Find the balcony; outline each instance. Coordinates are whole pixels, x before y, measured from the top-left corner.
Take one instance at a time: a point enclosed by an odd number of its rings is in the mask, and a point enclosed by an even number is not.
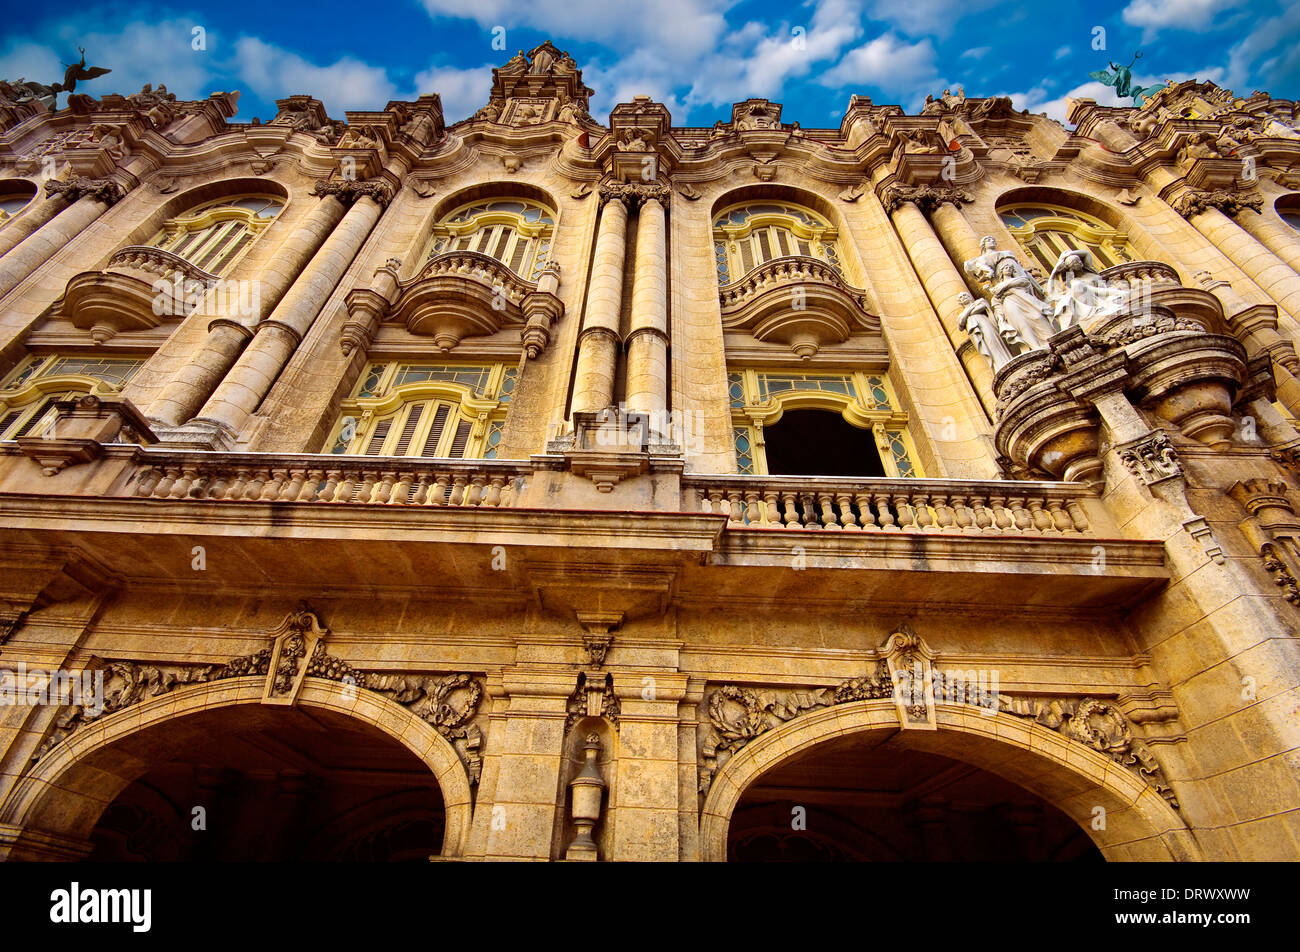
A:
[[[417,276],[399,285],[390,309],[385,301],[379,302],[383,319],[400,323],[413,335],[430,338],[442,353],[449,353],[466,337],[491,336],[512,325],[520,327],[524,345],[530,357],[536,357],[548,342],[552,324],[562,316],[564,306],[556,294],[559,284],[557,267],[544,268],[537,282],[526,281],[497,259],[471,250],[442,253],[428,260]],[[355,308],[353,300],[358,291],[349,296],[349,306]]]
[[[61,314],[79,329],[88,330],[96,343],[101,344],[123,332],[152,330],[167,320],[186,316],[200,304],[206,292],[220,282],[218,276],[198,268],[171,252],[149,246],[128,246],[114,253],[103,271],[82,272],[68,281],[63,298]]]
[[[70,454],[64,465],[49,466],[49,446],[0,444],[0,539],[12,551],[78,551],[116,575],[179,584],[273,585],[279,590],[313,591],[323,585],[378,592],[392,586],[479,593],[511,605],[537,604],[549,611],[651,612],[673,600],[736,598],[736,603],[848,601],[862,610],[908,611],[975,602],[996,613],[1003,604],[1050,613],[1073,607],[1123,611],[1169,578],[1160,541],[1123,539],[1095,492],[1078,484],[1032,481],[683,475],[681,459],[648,455],[645,469],[603,492],[553,454],[506,461],[216,453],[170,450],[119,443],[102,433],[97,453]],[[188,568],[196,545],[206,554],[202,579]]]
[[[855,332],[880,337],[880,320],[872,312],[867,293],[849,285],[831,265],[819,259],[805,256],[791,256],[774,259],[756,267],[741,278],[722,287],[719,293],[724,331],[746,331],[759,343],[780,344],[802,360],[808,360],[826,346],[845,343]]]

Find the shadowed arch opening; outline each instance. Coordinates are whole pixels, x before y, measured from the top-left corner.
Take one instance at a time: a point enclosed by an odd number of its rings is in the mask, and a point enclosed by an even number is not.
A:
[[[431,726],[384,697],[309,678],[295,707],[261,705],[263,679],[246,678],[181,689],[108,716],[79,731],[49,752],[15,787],[0,810],[0,828],[10,827],[11,859],[165,858],[424,859],[437,852],[446,857],[461,855],[469,828],[472,800],[468,778],[456,752]],[[261,838],[250,845],[205,843],[174,826],[192,826],[194,806],[208,806],[209,831],[221,836]],[[218,816],[231,825],[223,832],[215,824]]]
[[[701,813],[701,858],[717,862],[727,859],[730,826],[744,831],[736,810],[750,789],[772,770],[829,741],[853,747],[855,738],[872,748],[888,743],[888,750],[933,755],[992,774],[1036,796],[1075,823],[1107,860],[1200,860],[1200,848],[1179,815],[1148,783],[1107,757],[1030,720],[1003,713],[988,715],[964,707],[940,706],[936,709],[937,730],[900,730],[892,700],[855,702],[809,712],[757,737],[729,759],[715,774]]]
[[[840,413],[824,409],[811,408],[786,410],[776,423],[769,424],[765,429],[767,471],[772,475],[797,475],[863,477],[884,477],[886,473],[872,431],[851,425]]]

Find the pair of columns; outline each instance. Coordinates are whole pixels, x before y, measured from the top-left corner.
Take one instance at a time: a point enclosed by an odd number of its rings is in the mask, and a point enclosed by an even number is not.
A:
[[[323,200],[281,246],[274,261],[260,274],[260,311],[251,330],[237,321],[222,317],[209,324],[209,338],[193,359],[168,383],[148,411],[151,418],[175,427],[192,420],[235,437],[261,402],[300,343],[378,221],[389,198],[389,188],[377,180],[320,183],[316,190]]]
[[[574,412],[602,410],[614,404],[615,368],[622,338],[620,331],[625,270],[629,207],[639,205],[627,354],[626,404],[629,411],[649,413],[660,418],[667,407],[667,356],[668,340],[666,220],[665,207],[669,192],[666,187],[612,184],[601,187],[601,208],[592,271],[580,339],[571,407]]]
[[[52,180],[45,184],[47,196],[41,203],[21,215],[0,232],[0,300],[125,195],[125,190],[112,180],[78,177],[67,182]]]

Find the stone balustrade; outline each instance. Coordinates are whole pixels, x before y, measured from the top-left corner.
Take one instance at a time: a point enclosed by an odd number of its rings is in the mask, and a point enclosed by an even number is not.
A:
[[[687,511],[728,515],[730,527],[954,534],[1017,534],[1037,536],[1093,536],[1084,504],[1092,495],[1078,484],[1031,481],[985,481],[881,478],[839,479],[774,476],[687,476],[683,478],[684,505]]]
[[[108,263],[108,269],[137,271],[160,277],[167,281],[172,281],[175,274],[179,273],[182,279],[199,283],[209,288],[219,280],[218,276],[201,269],[179,256],[163,249],[149,246],[127,246],[114,253]]]
[[[263,456],[199,453],[145,453],[146,458],[128,481],[126,495],[156,499],[317,503],[422,506],[458,506],[502,508],[514,505],[521,478],[531,473],[527,464],[514,462],[358,457],[323,455]]]
[[[471,251],[452,251],[435,255],[426,262],[418,275],[404,286],[416,284],[432,277],[459,276],[475,278],[490,288],[499,289],[506,299],[514,305],[519,305],[527,294],[537,289],[537,285],[522,278],[500,261],[488,255]]]
[[[1177,271],[1169,265],[1158,261],[1141,260],[1125,262],[1104,270],[1101,274],[1111,285],[1121,287],[1126,284],[1135,291],[1143,288],[1148,281],[1150,286],[1180,285],[1181,281]]]
[[[743,307],[754,297],[773,287],[795,283],[815,282],[832,286],[851,296],[865,310],[869,309],[863,292],[848,285],[833,266],[819,259],[806,256],[788,256],[771,260],[753,269],[741,278],[720,288],[719,299],[724,313]]]

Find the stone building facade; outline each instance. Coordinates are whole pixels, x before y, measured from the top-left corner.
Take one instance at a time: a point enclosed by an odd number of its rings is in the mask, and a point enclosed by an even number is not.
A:
[[[1300,858],[1300,475],[1300,139],[1297,104],[1194,82],[1168,85],[1139,109],[1072,103],[1073,131],[1001,99],[931,98],[919,116],[853,96],[838,129],[803,129],[772,102],[751,98],[710,129],[675,126],[665,106],[641,96],[594,122],[579,68],[546,43],[496,69],[490,101],[472,118],[447,126],[436,94],[332,120],[309,95],[281,100],[273,121],[235,124],[236,92],[188,103],[151,87],[50,112],[40,102],[0,100],[0,845],[8,859],[309,858],[615,860],[1011,858],[1145,860]]]

